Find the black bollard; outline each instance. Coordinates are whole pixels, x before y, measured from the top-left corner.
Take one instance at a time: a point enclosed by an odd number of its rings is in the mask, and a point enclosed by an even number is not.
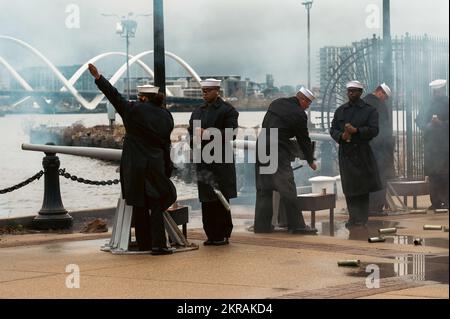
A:
[[[54,153],[45,153],[46,155],[43,159],[43,167],[45,172],[44,177],[44,196],[42,208],[32,222],[31,228],[42,230],[55,229],[67,229],[72,227],[73,220],[63,205],[60,192],[59,173],[60,162],[58,156]],[[45,145],[54,145],[54,143],[48,143]]]

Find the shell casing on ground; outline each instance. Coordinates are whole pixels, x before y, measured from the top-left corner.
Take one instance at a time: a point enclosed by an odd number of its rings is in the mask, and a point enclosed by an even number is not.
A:
[[[397,233],[395,232],[397,232],[397,228],[386,228],[384,229],[379,229],[379,231],[377,231],[381,234]]]
[[[424,225],[423,228],[423,230],[442,230],[443,226],[441,225]]]
[[[355,267],[361,266],[360,265],[360,260],[341,260],[343,261],[338,261],[338,266]]]
[[[372,237],[368,239],[369,244],[370,243],[375,243],[384,242],[387,240],[383,237]]]

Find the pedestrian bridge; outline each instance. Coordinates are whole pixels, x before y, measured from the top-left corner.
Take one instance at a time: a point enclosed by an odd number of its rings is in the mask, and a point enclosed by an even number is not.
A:
[[[72,96],[85,108],[89,110],[93,110],[101,103],[104,98],[104,94],[96,94],[92,100],[87,100],[84,95],[79,92],[74,86],[83,74],[88,68],[88,63],[95,63],[105,58],[112,56],[126,56],[126,53],[120,52],[108,52],[100,54],[90,59],[85,63],[68,79],[64,76],[48,58],[36,48],[28,43],[16,38],[4,35],[0,35],[0,40],[11,42],[19,45],[29,51],[44,63],[56,77],[60,81],[62,86],[60,90],[61,93],[67,92]],[[17,70],[2,57],[0,55],[0,62],[25,91],[33,95],[34,90],[28,82],[19,74]],[[154,73],[152,69],[140,59],[154,53],[153,49],[139,53],[135,56],[129,55],[130,60],[128,62],[130,66],[136,63],[152,78],[154,78]],[[180,57],[173,53],[165,51],[165,55],[183,67],[193,78],[200,86],[201,78],[193,68],[185,61]],[[115,85],[122,77],[126,73],[127,63],[121,66],[109,80],[112,85]],[[26,96],[13,104],[13,106],[17,106],[30,98],[30,96]],[[174,95],[167,89],[166,94],[170,97]]]

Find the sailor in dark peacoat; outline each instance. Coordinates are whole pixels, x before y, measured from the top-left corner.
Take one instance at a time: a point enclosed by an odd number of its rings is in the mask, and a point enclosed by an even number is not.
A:
[[[136,236],[140,250],[152,250],[156,252],[167,247],[162,212],[176,201],[176,190],[170,179],[172,171],[172,163],[170,159],[170,135],[174,127],[174,123],[170,112],[166,110],[156,98],[156,93],[150,93],[145,90],[159,89],[149,86],[144,86],[140,95],[140,101],[130,102],[124,99],[121,95],[93,66],[89,66],[91,72],[96,78],[95,82],[99,88],[121,116],[126,130],[120,167],[120,175],[122,194],[127,204],[134,207],[133,216],[135,220]]]
[[[295,160],[293,153],[294,149],[290,139],[295,137],[298,145],[311,168],[316,169],[313,154],[313,149],[307,126],[307,115],[305,111],[309,106],[314,97],[311,91],[302,88],[295,97],[278,99],[272,102],[264,118],[262,125],[263,130],[258,138],[256,169],[255,173],[257,193],[255,209],[254,233],[266,233],[271,232],[273,228],[271,224],[273,213],[273,192],[277,191],[280,195],[280,205],[284,206],[286,213],[288,230],[292,233],[315,234],[317,229],[312,229],[306,225],[297,203],[297,191],[291,162]],[[263,168],[267,169],[277,160],[277,170],[271,174],[263,173]],[[277,145],[277,154],[271,154],[271,146]],[[270,161],[266,164],[261,157],[265,155],[270,156]],[[264,154],[260,154],[260,148],[265,146]],[[261,145],[264,137],[267,145]],[[277,132],[276,140],[273,130]]]
[[[349,100],[350,101],[339,107],[335,112],[330,131],[331,136],[339,145],[339,164],[343,191],[346,197],[347,205],[349,213],[349,219],[348,226],[367,224],[369,207],[369,193],[378,191],[382,189],[382,185],[379,177],[378,168],[376,161],[369,143],[373,138],[377,136],[379,131],[378,124],[378,111],[373,107],[367,104],[360,98],[363,91],[363,87],[361,83],[357,81],[353,81],[347,84]]]
[[[433,209],[449,208],[449,100],[446,94],[446,80],[436,80],[429,84],[433,90],[433,98],[430,106],[420,111],[416,121],[419,127],[424,133],[424,141],[425,175],[429,177],[430,189],[430,197]]]
[[[188,131],[190,136],[191,147],[194,153],[195,147],[199,146],[202,153],[204,149],[212,140],[202,140],[201,145],[194,145],[194,121],[201,121],[201,125],[198,129],[205,133],[209,129],[215,128],[221,132],[221,140],[218,145],[221,147],[222,157],[219,161],[214,161],[210,163],[205,162],[203,156],[196,166],[197,180],[199,199],[202,204],[202,214],[203,226],[208,239],[204,245],[216,245],[227,244],[232,232],[233,227],[231,213],[219,200],[214,190],[219,190],[229,203],[229,199],[237,197],[236,180],[236,173],[233,149],[231,142],[236,137],[235,134],[225,134],[226,130],[232,131],[238,128],[238,120],[239,114],[233,106],[225,101],[219,96],[220,88],[220,80],[209,79],[202,82],[203,97],[205,101],[202,105],[195,109],[191,115]],[[227,162],[226,154],[232,155]]]
[[[391,119],[391,110],[388,108],[387,101],[392,94],[390,89],[384,82],[372,93],[368,94],[363,98],[364,102],[373,107],[378,111],[379,117],[379,134],[369,142],[377,163],[383,189],[377,192],[370,193],[369,206],[369,212],[370,216],[382,216],[387,214],[383,212],[386,205],[386,189],[388,180],[395,179],[394,162],[395,141],[393,135],[393,131]]]

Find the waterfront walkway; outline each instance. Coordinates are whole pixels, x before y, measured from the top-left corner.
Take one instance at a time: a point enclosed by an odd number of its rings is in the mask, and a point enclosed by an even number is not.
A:
[[[233,213],[235,228],[230,246],[204,247],[201,242],[205,239],[198,212],[192,212],[188,230],[189,240],[200,245],[200,249],[167,256],[135,255],[114,255],[98,250],[109,239],[110,233],[96,234],[36,234],[0,236],[0,298],[173,298],[177,299],[218,298],[277,298],[290,299],[315,298],[449,298],[448,276],[448,232],[423,230],[423,224],[448,225],[448,214],[406,215],[396,215],[372,219],[367,231],[356,230],[350,234],[343,225],[347,215],[339,211],[336,216],[336,237],[326,236],[328,215],[324,212],[318,213],[317,224],[321,234],[317,236],[290,235],[281,231],[268,234],[255,234],[246,230],[252,224],[253,206],[234,206]],[[378,235],[378,228],[398,227],[397,236],[388,239],[386,243],[367,243],[368,236]],[[366,285],[366,268],[368,264],[378,265],[381,279],[379,288],[369,289]],[[80,270],[80,288],[71,289],[66,287],[66,266],[76,264]],[[361,259],[361,266],[357,268],[337,267],[337,260]],[[423,245],[415,246],[412,241],[417,237],[424,238]]]

